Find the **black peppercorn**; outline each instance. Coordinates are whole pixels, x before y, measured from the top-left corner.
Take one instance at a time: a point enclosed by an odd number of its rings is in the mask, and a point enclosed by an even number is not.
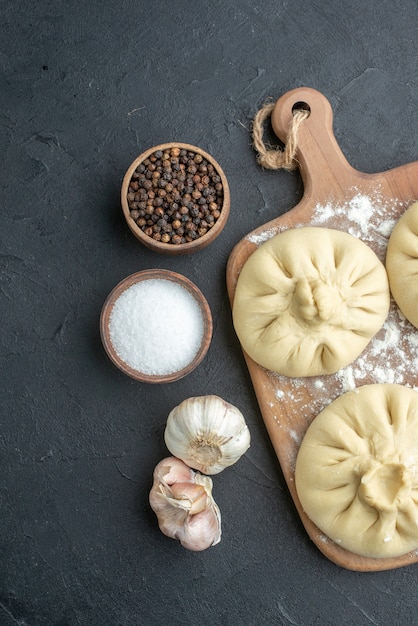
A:
[[[174,147],[166,150],[157,150],[141,163],[134,172],[128,188],[127,199],[131,217],[145,234],[162,243],[177,245],[203,237],[214,225],[221,214],[223,202],[223,188],[221,178],[212,164],[200,154],[183,148]]]

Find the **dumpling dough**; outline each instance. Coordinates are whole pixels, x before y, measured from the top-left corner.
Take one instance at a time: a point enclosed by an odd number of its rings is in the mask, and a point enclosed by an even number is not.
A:
[[[418,210],[418,201],[411,205],[397,223],[389,239],[386,258],[386,265],[391,292],[399,308],[403,314],[414,326],[418,328]]]
[[[284,231],[261,245],[246,261],[238,279],[233,305],[233,323],[242,347],[253,360],[263,367],[290,377],[314,376],[333,373],[354,361],[383,324],[388,312],[390,301],[388,278],[384,267],[375,254],[364,242],[342,231],[324,228],[304,227]]]
[[[298,497],[308,517],[332,540],[353,553],[374,558],[399,556],[418,548],[418,392],[401,385],[385,384],[372,384],[341,395],[316,417],[308,428],[297,457],[295,476]]]

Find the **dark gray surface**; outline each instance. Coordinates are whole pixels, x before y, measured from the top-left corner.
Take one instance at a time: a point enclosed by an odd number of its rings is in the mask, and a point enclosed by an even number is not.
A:
[[[297,515],[266,433],[232,324],[225,286],[225,264],[234,245],[248,232],[295,205],[303,192],[298,174],[263,171],[256,163],[249,132],[252,117],[265,100],[302,85],[321,90],[333,104],[336,137],[352,166],[370,173],[417,160],[417,0],[279,2],[133,2],[110,0],[35,2],[1,2],[0,144],[2,153],[0,259],[2,418],[0,445],[2,474],[0,624],[28,626],[122,625],[395,624],[416,624],[418,566],[371,574],[349,572],[326,560],[308,538]],[[201,288],[213,309],[214,337],[207,357],[195,373],[176,383],[155,388],[125,378],[107,359],[100,342],[98,321],[102,303],[114,285],[131,272],[159,266],[185,274]],[[216,393],[242,409],[252,433],[252,446],[241,462],[214,478],[214,495],[223,515],[222,543],[202,553],[191,553],[161,534],[147,502],[153,468],[167,453],[162,437],[167,413],[187,396]],[[126,168],[140,152],[159,143],[176,140],[201,146],[219,160],[229,180],[232,199],[231,216],[223,233],[211,247],[190,257],[164,258],[141,247],[125,225],[119,203],[120,184]]]

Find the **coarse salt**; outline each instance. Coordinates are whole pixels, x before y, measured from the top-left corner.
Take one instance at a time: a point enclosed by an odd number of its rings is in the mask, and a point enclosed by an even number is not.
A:
[[[147,375],[167,375],[181,370],[193,361],[198,352],[202,342],[204,331],[204,321],[199,305],[193,296],[187,289],[172,281],[158,278],[138,282],[127,288],[116,300],[109,317],[109,334],[112,345],[119,358],[133,369]]]

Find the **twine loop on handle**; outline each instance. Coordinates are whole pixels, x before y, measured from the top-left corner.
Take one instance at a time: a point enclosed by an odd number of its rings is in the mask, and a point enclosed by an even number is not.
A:
[[[253,122],[252,131],[254,146],[258,153],[257,161],[263,167],[269,169],[280,169],[295,170],[297,166],[295,158],[297,147],[297,143],[298,133],[300,126],[309,115],[310,111],[306,109],[295,109],[287,133],[284,151],[279,148],[273,149],[267,149],[263,140],[263,129],[264,123],[271,114],[275,106],[275,103],[268,103],[261,108],[256,114]]]

